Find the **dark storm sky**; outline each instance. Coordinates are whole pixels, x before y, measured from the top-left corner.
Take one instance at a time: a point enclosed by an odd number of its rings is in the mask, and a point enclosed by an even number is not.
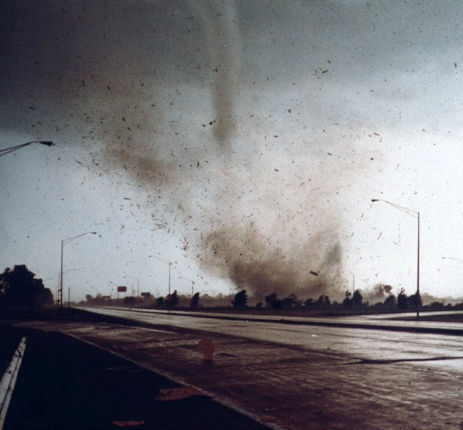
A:
[[[76,297],[106,288],[111,276],[121,277],[136,272],[149,289],[164,287],[156,281],[166,269],[149,255],[177,261],[178,276],[204,277],[223,292],[232,284],[262,292],[277,289],[283,293],[317,294],[322,288],[344,289],[354,273],[363,289],[381,281],[413,290],[415,221],[389,207],[370,206],[370,197],[380,197],[423,212],[424,273],[423,289],[438,295],[457,294],[458,266],[442,266],[442,255],[459,256],[458,238],[453,234],[462,214],[459,187],[463,154],[458,143],[461,132],[462,5],[458,2],[268,1],[166,1],[3,1],[1,6],[0,121],[4,147],[38,138],[59,142],[54,149],[34,148],[2,159],[2,195],[5,208],[0,236],[11,247],[0,256],[3,267],[26,262],[40,276],[56,282],[59,240],[90,230],[102,231],[100,240],[84,239],[69,250],[78,262],[68,262],[69,270],[76,270]],[[79,266],[100,267],[99,275],[79,285]],[[308,276],[310,270],[321,271],[321,286]],[[45,260],[41,251],[49,239],[52,258]]]

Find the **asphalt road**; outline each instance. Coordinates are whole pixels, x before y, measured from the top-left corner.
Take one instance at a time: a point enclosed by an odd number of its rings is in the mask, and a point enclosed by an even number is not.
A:
[[[463,337],[456,336],[398,331],[252,321],[251,316],[248,320],[207,318],[130,310],[95,308],[91,311],[124,318],[137,324],[106,317],[93,318],[94,313],[75,321],[48,321],[20,323],[23,327],[62,332],[90,343],[173,380],[199,388],[216,400],[245,412],[274,427],[293,430],[350,429],[415,429],[426,430],[463,428],[463,408],[461,404],[461,387],[463,383]],[[215,346],[214,361],[209,363],[203,360],[197,344],[207,336]]]
[[[190,315],[170,314],[166,312],[127,310],[108,308],[86,308],[87,310],[105,315],[121,317],[158,325],[164,325],[242,337],[269,342],[300,347],[310,350],[338,354],[360,361],[375,361],[379,362],[408,361],[415,365],[430,366],[455,371],[463,374],[463,337],[455,336],[383,330],[346,328],[331,326],[281,324],[277,322],[256,322],[251,315],[248,320],[195,317]],[[364,319],[356,318],[344,318],[344,321],[364,323]],[[389,326],[393,323],[389,321],[379,321]],[[420,325],[425,328],[426,323]],[[436,326],[428,323],[427,326]]]
[[[3,430],[115,430],[121,428],[132,430],[194,430],[214,430],[218,428],[232,430],[266,430],[263,426],[237,412],[215,402],[210,397],[190,387],[183,386],[113,354],[55,331],[22,329],[0,324],[0,358],[5,361],[11,357],[9,353],[22,336],[27,337],[27,346]]]

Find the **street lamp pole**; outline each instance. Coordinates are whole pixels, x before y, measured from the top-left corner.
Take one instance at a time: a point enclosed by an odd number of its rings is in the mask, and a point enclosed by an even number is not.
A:
[[[0,150],[0,157],[1,157],[17,150],[27,146],[31,144],[36,143],[48,146],[55,146],[54,142],[50,141],[33,140],[35,141],[30,141],[25,143],[13,146],[6,148]]]
[[[137,296],[136,303],[138,306],[138,302],[140,294],[140,282],[138,278],[137,278],[129,275],[125,275],[123,276],[131,278],[137,281]],[[133,291],[132,292],[133,294]]]
[[[60,272],[60,278],[58,294],[58,301],[59,309],[62,310],[63,306],[63,261],[64,257],[63,254],[64,244],[64,240],[61,240],[61,245]]]
[[[390,205],[410,215],[417,217],[417,277],[416,275],[417,283],[417,287],[415,301],[416,299],[416,318],[419,319],[420,305],[420,212],[410,209],[382,199],[371,199],[371,202],[376,202],[381,201]]]
[[[192,282],[192,287],[191,285],[192,293],[192,297],[194,294],[194,289],[195,281],[189,278],[183,276],[179,276],[179,278],[185,279],[191,282]]]
[[[418,320],[419,316],[420,296],[420,212],[417,212],[417,283],[416,304],[416,317]]]
[[[59,309],[62,310],[63,306],[63,276],[64,248],[64,244],[68,243],[79,238],[88,234],[98,234],[95,232],[86,232],[70,238],[62,239],[61,242],[61,248],[60,271],[60,279],[59,286],[58,299]],[[68,292],[69,298],[70,296],[70,290],[69,288]]]
[[[168,294],[170,297],[171,293],[171,270],[172,262],[169,262],[169,270],[168,287]]]
[[[168,294],[170,297],[171,291],[171,267],[173,263],[170,261],[168,261],[156,256],[152,256],[155,258],[160,261],[164,262],[164,263],[168,264]]]

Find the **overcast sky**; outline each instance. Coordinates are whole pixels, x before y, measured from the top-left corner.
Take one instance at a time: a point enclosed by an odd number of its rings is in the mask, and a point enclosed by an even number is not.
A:
[[[421,213],[421,292],[441,296],[462,297],[463,248],[462,219],[463,150],[462,141],[463,5],[458,1],[205,1],[98,1],[6,0],[1,3],[0,122],[2,148],[36,139],[53,140],[57,146],[32,145],[0,158],[1,191],[0,270],[24,263],[55,293],[58,281],[61,240],[94,230],[98,236],[88,235],[64,245],[64,287],[70,286],[73,300],[89,294],[107,294],[118,285],[136,286],[138,278],[141,290],[157,295],[167,294],[168,261],[172,261],[172,288],[182,293],[191,292],[191,279],[199,291],[228,293],[242,287],[257,295],[297,293],[303,299],[325,292],[336,298],[353,285],[365,290],[379,283],[392,284],[394,294],[402,287],[410,294],[416,290],[417,219],[383,202],[371,203],[372,198],[384,199]]]

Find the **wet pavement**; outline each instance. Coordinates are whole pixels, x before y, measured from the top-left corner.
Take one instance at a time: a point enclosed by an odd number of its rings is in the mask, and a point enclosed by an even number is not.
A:
[[[417,365],[424,360],[429,360],[426,365],[463,372],[463,337],[454,335],[439,335],[430,330],[430,333],[415,333],[404,330],[402,326],[397,326],[397,331],[388,329],[390,321],[386,321],[388,330],[370,328],[366,329],[343,324],[335,325],[332,318],[333,325],[295,324],[288,325],[273,321],[260,322],[251,317],[238,319],[208,318],[172,313],[100,308],[94,308],[90,309],[100,314],[117,316],[144,323],[189,329],[202,330],[211,333],[217,333],[299,347],[314,351],[341,354],[356,360],[373,360],[386,362],[392,360],[401,360],[414,361]],[[459,324],[460,331],[463,336],[463,325]]]
[[[198,317],[198,321],[176,315],[151,316],[141,313],[131,317],[144,320],[143,326],[98,322],[28,323],[30,327],[60,331],[100,346],[143,367],[201,389],[215,399],[252,414],[264,422],[289,429],[459,429],[463,422],[463,408],[461,404],[461,386],[463,382],[463,337],[429,334],[417,335],[412,333],[330,327],[296,326],[240,321],[212,320]],[[204,363],[197,343],[207,335],[216,346],[213,364]]]
[[[463,311],[431,312],[423,312],[418,320],[415,313],[371,314],[347,316],[316,317],[312,316],[264,315],[237,313],[219,313],[191,311],[147,309],[108,307],[83,307],[79,309],[91,312],[95,312],[106,315],[115,315],[136,320],[152,321],[156,318],[161,322],[163,316],[168,317],[168,321],[173,325],[177,320],[179,324],[184,324],[188,317],[195,327],[203,327],[201,320],[207,321],[213,319],[217,321],[252,321],[256,323],[276,323],[288,325],[323,326],[328,327],[340,327],[358,329],[373,329],[419,333],[431,333],[463,336]],[[432,318],[447,315],[447,321],[437,321]],[[460,322],[451,320],[459,318]]]
[[[218,428],[250,430],[266,428],[253,420],[216,402],[209,396],[195,388],[182,386],[165,377],[138,366],[132,362],[73,338],[56,332],[40,331],[0,326],[1,356],[4,362],[9,355],[4,345],[9,345],[14,349],[21,336],[27,336],[27,347],[3,430],[31,430],[70,429],[81,430],[126,428],[131,429],[164,429],[176,430],[189,429],[214,430]],[[45,322],[44,330],[51,329]]]

